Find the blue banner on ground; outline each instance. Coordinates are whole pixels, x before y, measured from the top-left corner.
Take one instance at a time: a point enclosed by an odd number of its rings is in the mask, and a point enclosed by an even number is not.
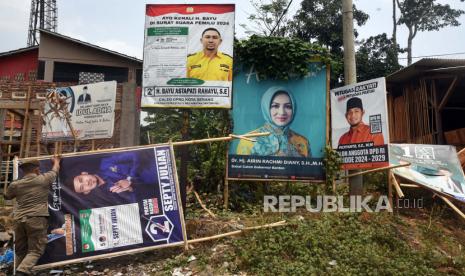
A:
[[[231,142],[228,157],[228,179],[237,179],[323,180],[324,176],[322,163],[323,151],[326,139],[326,107],[327,91],[326,78],[327,71],[325,65],[319,62],[310,62],[309,66],[310,72],[306,77],[280,81],[268,79],[259,79],[258,74],[252,70],[243,70],[235,74],[234,81],[233,107],[234,133],[241,134],[263,132],[270,132],[269,136],[253,137],[255,141],[245,140],[238,140]]]
[[[49,198],[50,221],[47,249],[37,265],[46,264],[89,257],[124,251],[138,248],[177,245],[184,243],[182,216],[178,193],[177,177],[174,165],[175,160],[169,146],[158,146],[153,148],[105,153],[99,153],[63,158],[58,179],[52,186]],[[40,163],[42,172],[50,169],[51,161],[45,160]]]

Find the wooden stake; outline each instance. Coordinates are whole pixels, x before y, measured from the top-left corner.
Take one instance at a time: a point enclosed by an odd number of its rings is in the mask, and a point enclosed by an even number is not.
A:
[[[199,195],[198,194],[194,189],[193,192],[197,200],[201,206],[203,210],[205,210],[212,218],[216,218],[216,215],[212,212],[205,206],[201,200]]]
[[[381,171],[395,169],[393,168],[405,167],[410,165],[412,164],[408,163],[406,164],[402,164],[391,166],[386,167],[378,168],[373,169],[359,172],[357,173],[351,174],[344,176],[341,177],[342,179],[365,174],[375,172]]]
[[[25,143],[27,143],[26,137],[27,139],[27,134],[29,115],[31,87],[29,86],[28,88],[26,105],[25,114],[23,122],[23,128],[21,137],[20,148],[19,156],[24,158],[23,153],[25,147]]]
[[[229,150],[229,143],[226,148],[225,168],[225,175],[223,191],[223,209],[227,211],[229,206],[229,180],[228,176],[229,170],[228,168],[229,164],[228,156]]]
[[[461,217],[465,220],[465,214],[453,204],[450,200],[443,196],[438,194],[434,194],[437,195],[439,197],[448,205]]]
[[[404,196],[404,195],[396,179],[394,174],[391,171],[390,173],[393,181],[392,182],[393,185],[396,190],[397,195],[401,198],[405,197]]]
[[[5,173],[4,188],[4,193],[2,194],[5,194],[7,189],[8,184],[8,180],[10,164],[10,160],[11,148],[12,148],[11,144],[13,135],[14,127],[14,123],[15,117],[14,113],[10,112],[10,121],[11,119],[10,126],[10,131],[9,140],[10,144],[8,145],[7,154],[6,162],[7,160]],[[1,140],[4,137],[0,137]]]
[[[392,209],[394,210],[393,197],[393,179],[393,175],[389,169],[388,176],[388,197],[389,203]]]

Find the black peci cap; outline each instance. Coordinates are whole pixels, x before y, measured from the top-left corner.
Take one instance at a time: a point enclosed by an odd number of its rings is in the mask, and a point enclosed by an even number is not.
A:
[[[352,97],[354,98],[351,98],[347,101],[346,112],[353,108],[359,108],[363,110],[363,106],[362,101],[361,99],[357,97]]]

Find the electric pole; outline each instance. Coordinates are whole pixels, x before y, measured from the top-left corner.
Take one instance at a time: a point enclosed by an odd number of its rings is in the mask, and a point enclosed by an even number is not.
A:
[[[342,0],[343,33],[344,61],[344,75],[345,85],[353,84],[357,82],[356,75],[356,64],[355,59],[354,38],[353,15],[353,5],[352,0]],[[349,178],[349,195],[363,195],[363,175],[352,177]],[[354,173],[359,170],[354,171],[349,171],[349,174]]]

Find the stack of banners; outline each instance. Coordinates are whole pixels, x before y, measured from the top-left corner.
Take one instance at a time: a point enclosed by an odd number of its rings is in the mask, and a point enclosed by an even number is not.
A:
[[[235,4],[156,4],[146,6],[145,35],[143,69],[143,84],[142,107],[200,107],[231,108],[231,99],[233,64],[234,16]]]
[[[106,138],[110,138],[113,136],[115,108],[116,89],[117,85],[116,81],[110,81],[91,84],[57,88],[52,90],[62,99],[58,101],[47,97],[44,107],[44,114],[43,118],[45,123],[42,128],[42,140],[70,140],[74,139],[72,131],[74,131],[77,140],[84,140]]]
[[[444,145],[405,144],[390,144],[389,156],[390,163],[395,165],[411,163],[406,167],[402,167],[393,169],[394,174],[406,179],[414,182],[434,191],[454,198],[465,203],[465,179],[463,171],[454,146]]]
[[[389,139],[387,107],[385,83],[385,78],[383,77],[338,88],[330,91],[331,101],[332,146],[341,156],[344,169],[370,168],[388,166],[388,145]]]
[[[310,73],[303,78],[280,81],[265,79],[259,79],[257,73],[248,69],[241,70],[234,78],[234,106],[233,111],[234,133],[241,134],[263,132],[270,132],[269,136],[253,137],[254,141],[240,139],[231,142],[228,155],[228,179],[247,179],[320,180],[324,179],[322,160],[324,147],[326,140],[326,111],[327,87],[326,83],[327,73],[326,66],[319,62],[313,62],[309,64]]]
[[[178,193],[179,193],[173,155],[168,145],[151,148],[109,153],[99,153],[63,158],[58,179],[52,186],[49,198],[50,224],[48,231],[48,241],[46,249],[38,264],[42,265],[72,260],[77,262],[81,258],[96,256],[104,258],[106,254],[134,249],[153,248],[179,245],[184,243],[182,216]],[[47,171],[52,165],[50,160],[40,161],[41,171]]]

